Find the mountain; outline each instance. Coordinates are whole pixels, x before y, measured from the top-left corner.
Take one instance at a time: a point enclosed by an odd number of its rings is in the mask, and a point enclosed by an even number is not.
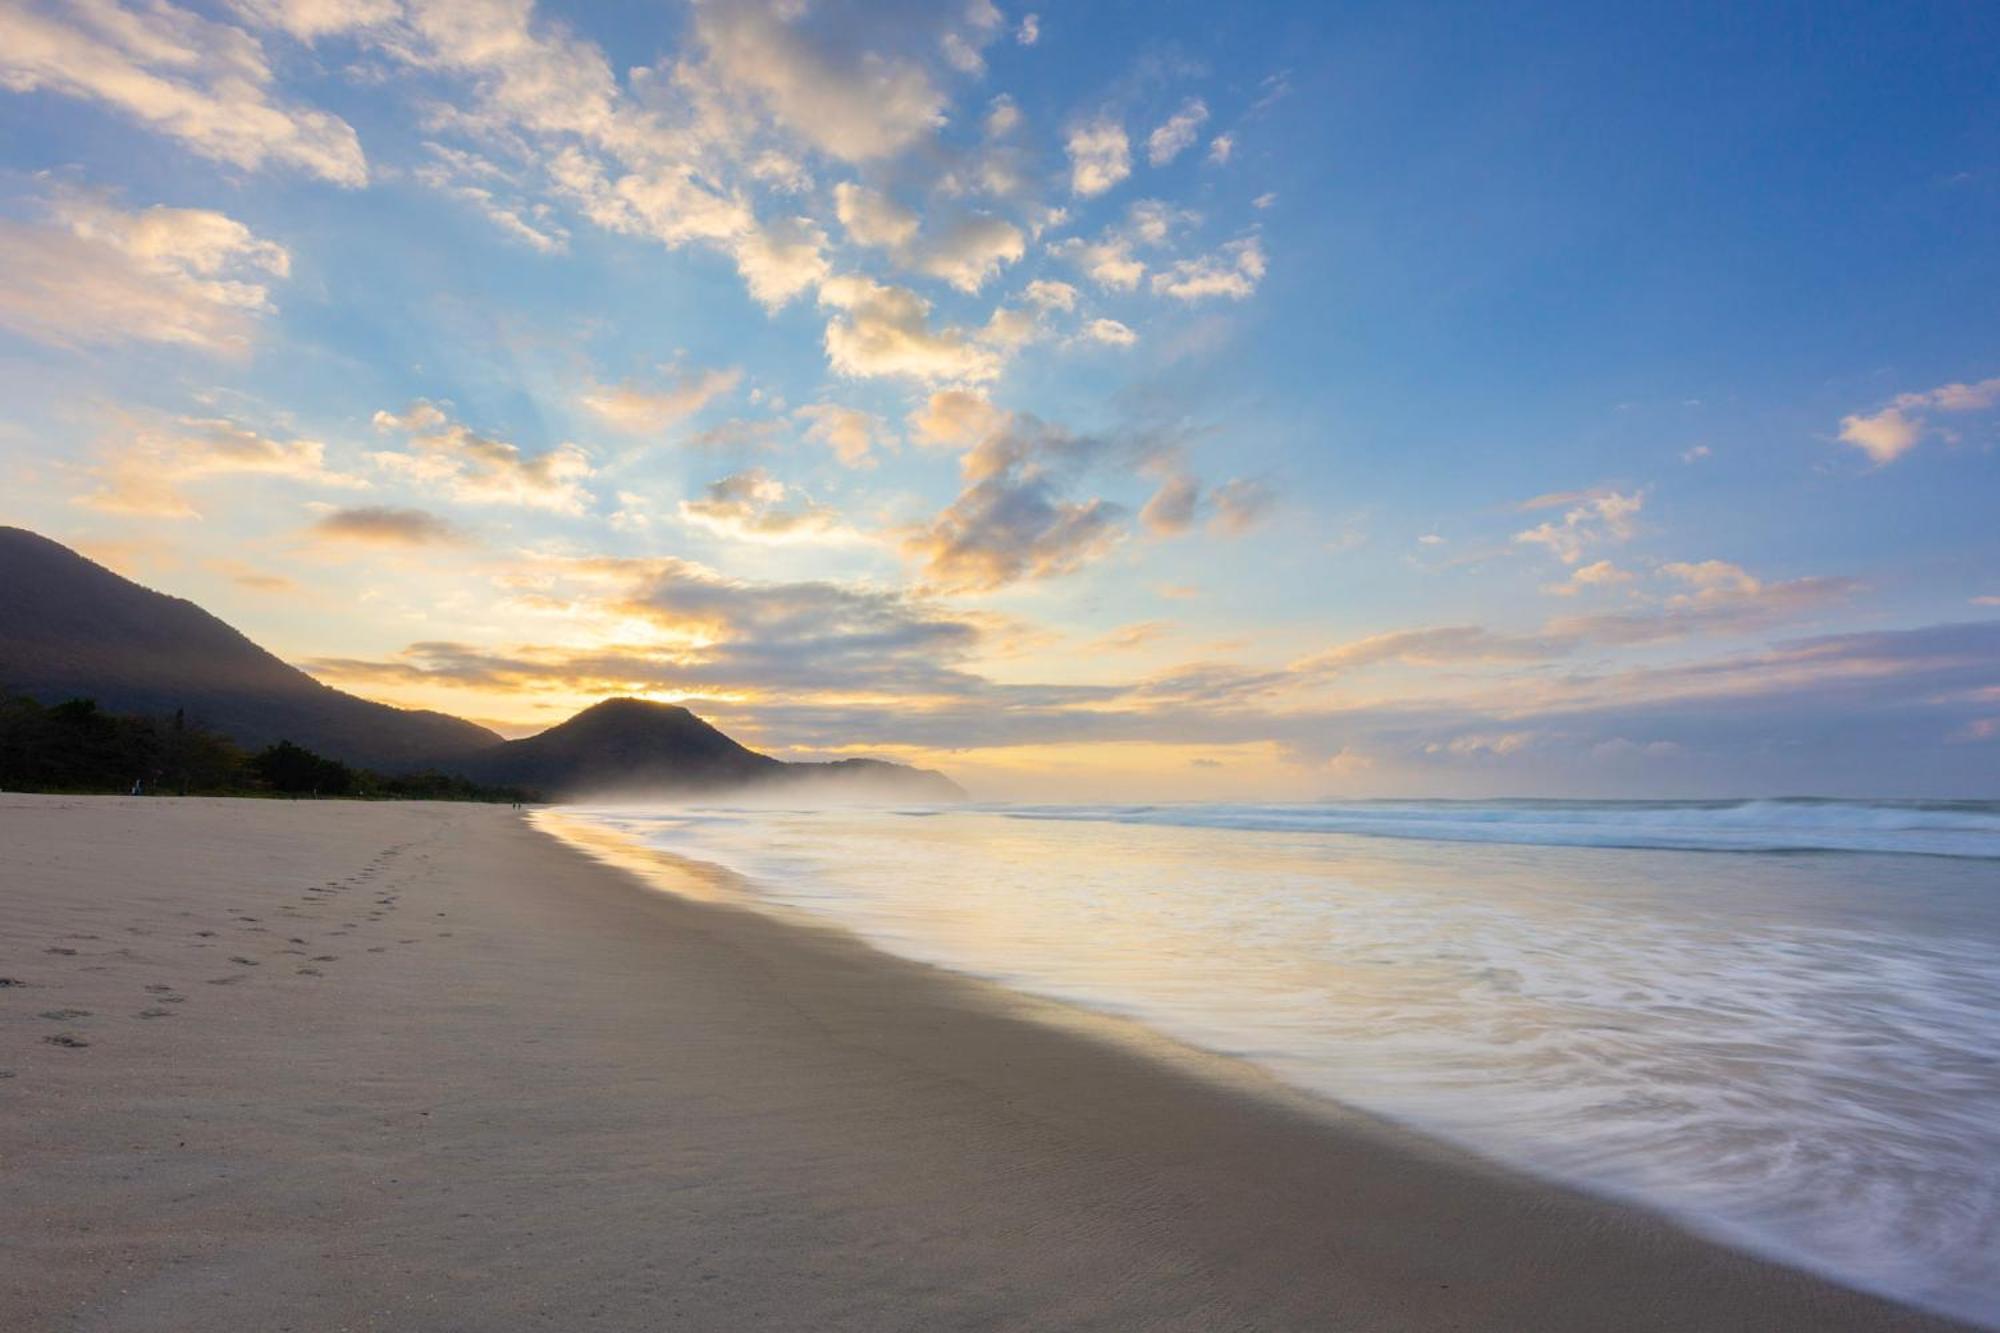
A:
[[[434,712],[397,709],[335,690],[280,660],[191,602],[145,589],[55,542],[18,528],[0,527],[0,686],[50,704],[75,697],[93,697],[106,711],[166,715],[182,708],[190,719],[254,749],[285,739],[360,766],[396,771],[425,766],[442,754],[457,754],[500,743],[497,734],[465,720]]]
[[[875,760],[849,759],[824,763],[787,763],[748,749],[683,707],[629,698],[602,701],[543,733],[484,749],[451,762],[450,767],[479,782],[580,795],[626,792],[666,793],[737,788],[779,789],[816,796],[952,801],[965,799],[965,792],[943,774]]]
[[[747,749],[684,708],[624,698],[602,701],[543,733],[491,747],[451,760],[451,767],[478,781],[545,791],[587,792],[619,787],[664,790],[737,785],[771,779],[785,766],[780,761]]]
[[[435,768],[486,783],[529,788],[553,797],[618,791],[681,792],[750,786],[850,799],[962,801],[966,793],[942,774],[872,759],[788,764],[739,744],[684,708],[634,699],[607,700],[538,735],[510,742],[468,721],[433,712],[397,709],[336,690],[286,664],[193,603],[146,589],[47,539],[17,528],[0,527],[0,692],[13,691],[47,703],[93,697],[108,712],[165,715],[184,709],[190,720],[254,749],[285,739],[349,764],[391,772]]]

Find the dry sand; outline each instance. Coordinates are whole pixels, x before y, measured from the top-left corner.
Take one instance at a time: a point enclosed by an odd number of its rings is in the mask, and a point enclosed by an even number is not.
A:
[[[1289,1096],[1236,1069],[870,951],[843,936],[652,889],[533,828],[505,807],[0,796],[0,977],[0,1180],[6,1223],[0,1259],[0,1329],[891,1329],[1798,1330],[1946,1328],[1946,1324],[1720,1248],[1638,1212],[1509,1175],[1340,1110]]]

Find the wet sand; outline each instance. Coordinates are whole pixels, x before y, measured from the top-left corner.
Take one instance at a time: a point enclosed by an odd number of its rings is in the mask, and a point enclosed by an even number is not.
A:
[[[741,910],[701,878],[662,894],[493,807],[0,796],[0,979],[0,1131],[8,1220],[0,1246],[0,1327],[11,1329],[1147,1329],[1815,1330],[1948,1328],[1952,1325],[1717,1246],[1646,1214],[1513,1175],[1142,1034],[878,954],[842,935]]]

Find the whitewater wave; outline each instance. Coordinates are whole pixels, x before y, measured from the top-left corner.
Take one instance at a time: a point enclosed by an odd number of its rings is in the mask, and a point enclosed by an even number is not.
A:
[[[1843,800],[1808,798],[1723,801],[1366,801],[1274,804],[1006,805],[981,807],[984,811],[1018,819],[1076,821],[1509,844],[1754,853],[1871,853],[2000,859],[2000,801]]]

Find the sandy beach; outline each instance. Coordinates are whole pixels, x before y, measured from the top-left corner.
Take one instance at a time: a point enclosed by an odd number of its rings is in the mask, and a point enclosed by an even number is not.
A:
[[[698,875],[670,894],[550,836],[504,806],[0,796],[0,1149],[10,1214],[0,1258],[0,1327],[11,1329],[1218,1329],[1857,1330],[1954,1326],[1713,1244],[1651,1216],[1517,1176],[1140,1033],[877,953],[844,935],[747,911]]]

